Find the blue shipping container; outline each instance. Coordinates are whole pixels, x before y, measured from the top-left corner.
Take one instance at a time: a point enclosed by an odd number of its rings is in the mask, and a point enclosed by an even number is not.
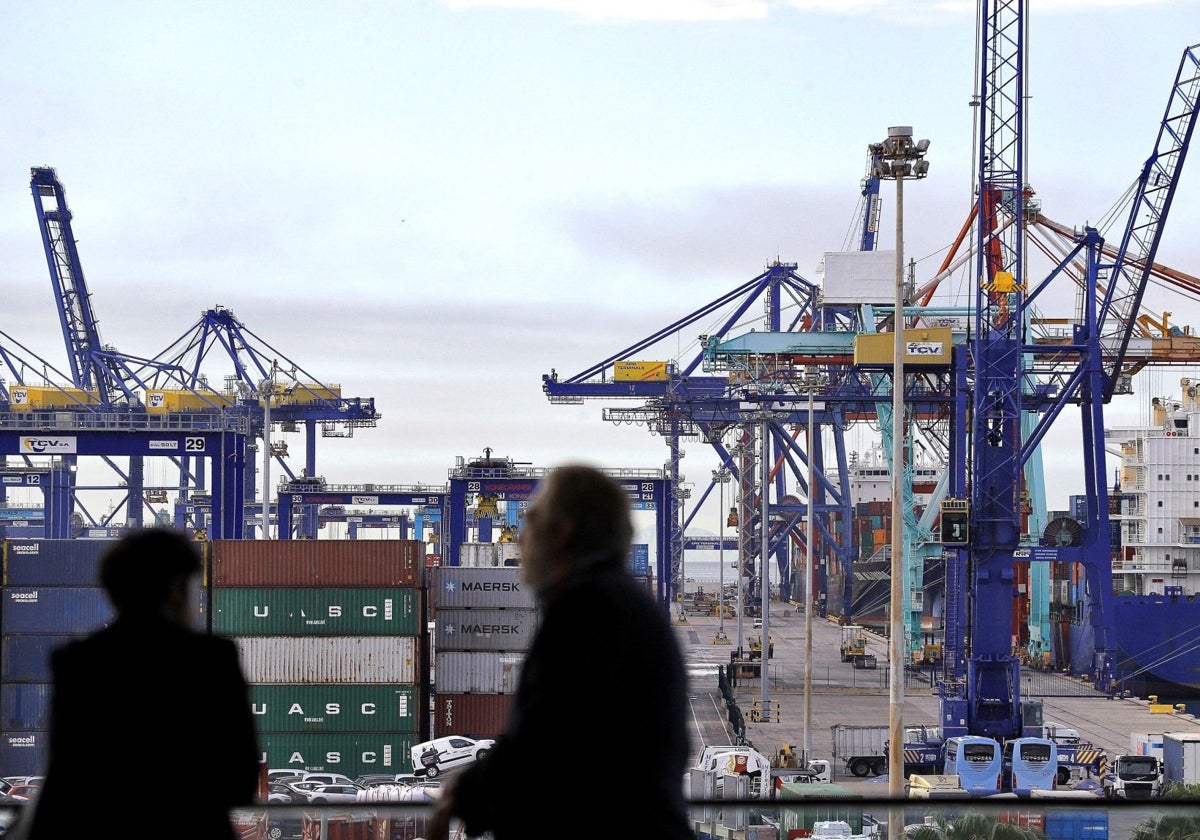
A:
[[[22,634],[24,635],[6,635],[0,638],[0,683],[19,682],[49,682],[52,678],[50,666],[50,655],[54,649],[79,637],[71,636]]]
[[[630,562],[631,572],[636,576],[645,576],[649,574],[649,548],[648,544],[635,544],[631,545]]]
[[[1108,840],[1108,813],[1103,810],[1081,810],[1072,809],[1060,811],[1047,810],[1044,820],[1044,833],[1047,840]]]
[[[22,731],[47,729],[49,725],[49,710],[52,685],[48,683],[17,683],[0,686],[0,729],[7,733],[17,730]]]
[[[5,732],[0,738],[0,775],[45,775],[46,769],[48,734],[44,731],[28,731],[26,732]]]
[[[40,633],[55,635],[89,633],[112,621],[113,611],[103,590],[98,587],[23,587],[4,587],[0,617],[0,630],[3,634]]]
[[[98,584],[98,570],[100,558],[114,542],[106,540],[39,539],[8,539],[4,546],[4,586],[44,585],[65,586],[94,586]]]

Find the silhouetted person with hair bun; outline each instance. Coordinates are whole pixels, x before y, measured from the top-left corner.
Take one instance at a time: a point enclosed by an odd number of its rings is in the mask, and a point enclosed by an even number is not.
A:
[[[111,624],[88,637],[60,647],[52,655],[53,688],[46,781],[36,803],[28,836],[41,840],[93,836],[222,840],[235,837],[228,810],[253,803],[259,776],[259,754],[247,687],[233,642],[198,631],[196,599],[202,566],[196,544],[174,529],[153,528],[136,531],[118,541],[101,560],[99,578],[117,614]]]

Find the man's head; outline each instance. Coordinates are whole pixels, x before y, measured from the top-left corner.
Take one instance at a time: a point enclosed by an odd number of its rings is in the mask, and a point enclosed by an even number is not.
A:
[[[136,531],[122,538],[103,556],[100,567],[100,581],[115,609],[122,614],[161,614],[186,624],[189,581],[201,572],[201,560],[195,544],[180,532],[164,528],[151,528]]]
[[[543,483],[526,512],[520,534],[522,580],[536,592],[543,593],[564,578],[580,558],[598,555],[616,564],[624,563],[632,536],[629,504],[624,491],[614,480],[594,468],[581,465],[567,465],[553,470]]]

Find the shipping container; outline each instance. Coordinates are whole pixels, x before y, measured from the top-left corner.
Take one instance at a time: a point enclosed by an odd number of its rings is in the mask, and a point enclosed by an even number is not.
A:
[[[788,838],[807,837],[811,835],[814,822],[821,821],[839,820],[849,823],[853,834],[862,834],[863,817],[861,801],[862,796],[836,784],[826,783],[782,783],[778,789],[780,824],[781,833]],[[823,800],[819,802],[803,803],[803,800]]]
[[[170,413],[206,411],[212,411],[230,407],[234,404],[234,394],[224,394],[209,390],[194,391],[190,390],[178,390],[148,389],[145,392],[145,404],[147,415],[158,415]]]
[[[415,637],[379,636],[324,637],[308,636],[276,636],[272,637],[235,637],[247,682],[254,684],[374,684],[378,683],[411,684],[416,683],[417,665]]]
[[[495,545],[489,542],[484,543],[476,542],[465,542],[460,544],[459,561],[459,566],[476,567],[496,567]]]
[[[416,736],[408,734],[372,733],[268,733],[260,736],[261,759],[271,768],[337,773],[353,778],[370,773],[411,773],[411,748],[416,742]]]
[[[434,737],[457,735],[473,738],[495,738],[504,730],[513,700],[512,694],[444,694],[439,692],[435,697],[433,731]]]
[[[496,544],[496,566],[501,567],[517,567],[520,563],[520,547],[518,542],[500,542]]]
[[[481,651],[439,651],[435,655],[436,686],[439,693],[457,694],[476,693],[515,693],[525,654],[521,652]]]
[[[50,666],[50,655],[55,649],[81,636],[68,636],[32,634],[19,634],[17,635],[4,635],[0,640],[0,683],[21,682],[49,682],[52,677]]]
[[[533,638],[537,624],[537,614],[535,610],[465,609],[439,609],[435,616],[435,643],[437,651],[458,650],[493,650],[516,651],[527,650]]]
[[[5,541],[3,550],[4,562],[3,585],[32,586],[50,585],[59,586],[95,586],[99,584],[98,571],[100,557],[113,545],[113,541],[103,540],[43,539],[10,539]]]
[[[100,587],[81,587],[11,586],[3,589],[3,605],[0,609],[0,630],[3,634],[40,633],[55,635],[86,634],[102,627],[112,620],[114,613],[105,593]]]
[[[9,732],[48,729],[51,691],[52,687],[51,683],[14,683],[0,685],[0,731]]]
[[[481,608],[495,608],[535,609],[534,595],[521,582],[519,568],[491,567],[460,567],[439,567],[431,571],[430,596],[431,606],[436,609]]]
[[[262,732],[378,732],[411,733],[417,730],[418,706],[416,700],[416,690],[413,685],[381,684],[351,684],[331,685],[294,684],[290,685],[250,685],[251,706],[258,730]]]
[[[42,731],[3,732],[0,736],[0,775],[44,775],[47,768],[48,746],[48,732]]]
[[[212,542],[212,578],[214,587],[305,587],[322,586],[345,587],[392,587],[413,588],[419,585],[419,563],[425,544],[415,540],[217,540]]]
[[[213,590],[213,632],[232,636],[269,635],[313,635],[412,636],[420,630],[418,590],[398,588],[347,588],[256,587],[252,588],[218,588]]]

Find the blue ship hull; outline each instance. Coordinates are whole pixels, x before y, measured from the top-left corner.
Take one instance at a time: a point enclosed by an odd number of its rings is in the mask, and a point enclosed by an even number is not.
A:
[[[1200,596],[1120,595],[1112,597],[1115,652],[1114,660],[1119,689],[1128,689],[1135,695],[1144,697],[1153,694],[1173,701],[1200,698]],[[1086,623],[1073,625],[1069,649],[1060,651],[1060,661],[1067,660],[1076,673],[1090,672],[1093,644],[1091,627]]]

